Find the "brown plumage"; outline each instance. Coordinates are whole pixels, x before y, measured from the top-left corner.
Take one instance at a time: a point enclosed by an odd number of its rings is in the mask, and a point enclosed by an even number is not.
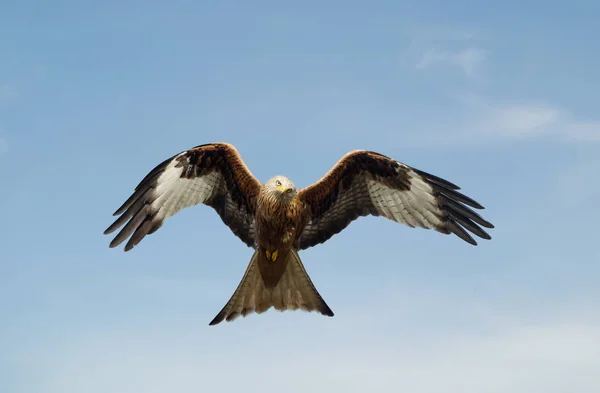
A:
[[[315,288],[303,266],[298,251],[324,242],[341,231],[360,216],[381,216],[409,226],[430,229],[446,234],[452,233],[471,244],[478,244],[467,231],[485,239],[491,238],[481,227],[494,227],[470,208],[483,209],[481,205],[458,191],[459,187],[443,179],[411,167],[375,152],[360,150],[350,152],[340,159],[326,175],[312,185],[298,191],[292,181],[277,175],[262,185],[251,173],[234,147],[226,143],[214,143],[195,147],[169,158],[152,170],[138,185],[131,196],[113,215],[121,215],[104,233],[108,234],[125,225],[109,245],[114,248],[127,239],[125,251],[132,249],[147,235],[157,231],[166,219],[184,208],[201,203],[212,207],[237,237],[255,250],[243,278],[229,301],[212,321],[212,325],[254,312],[261,313],[272,307],[280,311],[300,309],[319,312],[324,315],[334,315]]]

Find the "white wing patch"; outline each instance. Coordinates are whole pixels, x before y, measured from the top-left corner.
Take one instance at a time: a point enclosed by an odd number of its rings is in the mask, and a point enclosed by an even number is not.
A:
[[[429,229],[433,228],[441,223],[440,217],[441,211],[437,205],[431,186],[422,180],[420,176],[410,169],[409,174],[411,187],[409,191],[403,190],[398,190],[387,186],[376,179],[367,179],[367,185],[372,203],[381,215],[393,221],[413,227],[420,227]]]
[[[207,205],[214,209],[234,234],[250,247],[256,247],[254,222],[255,196],[260,188],[260,184],[247,168],[234,147],[222,143],[202,145],[189,149],[163,161],[152,169],[141,181],[130,196],[113,215],[118,217],[104,233],[109,234],[124,226],[109,245],[114,248],[129,238],[124,251],[130,250],[146,236],[155,232],[162,226],[164,221],[185,208],[200,204]]]
[[[132,196],[117,212],[122,214],[104,233],[109,234],[127,222],[125,226],[111,243],[109,247],[115,247],[122,243],[127,237],[132,236],[125,248],[126,252],[132,248],[141,241],[143,237],[157,230],[165,220],[185,208],[207,202],[219,189],[222,185],[223,179],[219,171],[214,171],[202,176],[189,179],[181,176],[187,166],[178,164],[180,155],[173,158],[156,178],[141,186]]]
[[[173,215],[182,209],[206,202],[218,188],[223,177],[216,171],[198,178],[188,179],[180,177],[183,172],[183,167],[175,168],[176,160],[167,167],[165,171],[157,180],[158,185],[154,192],[158,197],[151,205],[153,209],[160,210],[161,219],[165,219]]]

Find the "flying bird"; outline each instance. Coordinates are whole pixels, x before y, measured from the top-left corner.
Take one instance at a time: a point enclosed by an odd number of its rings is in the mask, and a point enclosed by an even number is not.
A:
[[[236,236],[254,251],[241,281],[228,302],[209,324],[214,325],[256,312],[263,313],[272,307],[279,311],[300,309],[329,316],[335,315],[315,288],[297,252],[327,241],[361,216],[380,216],[408,226],[429,229],[445,234],[453,234],[473,245],[478,245],[469,232],[483,239],[492,239],[481,227],[494,228],[491,224],[470,208],[484,209],[479,203],[457,191],[459,187],[448,181],[412,167],[373,151],[355,150],[345,154],[319,181],[299,191],[291,180],[279,174],[262,185],[248,168],[233,145],[226,143],[212,143],[198,146],[172,156],[154,168],[138,185],[133,193],[114,214],[117,218],[104,233],[108,235],[124,225],[109,245],[115,247],[128,240],[123,250],[131,250],[146,236],[158,230],[167,218],[190,206],[204,204],[213,208]]]

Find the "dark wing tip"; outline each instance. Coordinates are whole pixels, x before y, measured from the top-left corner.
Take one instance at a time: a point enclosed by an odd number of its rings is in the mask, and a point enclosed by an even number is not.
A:
[[[208,326],[213,326],[218,324],[224,321],[225,320],[230,321],[234,320],[238,315],[239,317],[240,313],[233,311],[234,312],[229,312],[228,305],[230,304],[226,304],[220,311],[211,321]]]
[[[323,307],[319,310],[321,314],[329,317],[333,317],[334,315],[333,311],[330,308],[327,304],[324,304],[324,307]]]
[[[453,183],[447,180],[429,173],[415,168],[411,167],[412,170],[424,178],[442,187],[452,190],[458,190],[461,188],[460,187]]]
[[[468,205],[474,208],[481,209],[485,209],[483,205],[469,197],[457,191],[461,189],[460,187],[455,184],[450,182],[447,180],[423,171],[411,167],[412,170],[419,175],[433,187],[436,191],[441,192],[445,194],[449,197],[456,200]]]
[[[469,233],[470,232],[482,239],[491,240],[491,236],[484,230],[480,226],[487,228],[494,228],[493,225],[470,208],[485,209],[481,204],[469,197],[457,191],[460,188],[454,184],[435,176],[413,168],[413,170],[427,181],[431,187],[438,205],[441,210],[442,222],[438,228],[439,231],[447,234],[452,233],[473,246],[477,246],[478,244]]]
[[[450,204],[445,204],[440,206],[444,212],[444,221],[438,229],[440,232],[447,233],[453,233],[463,240],[475,246],[478,244],[469,233],[469,232],[480,238],[487,240],[491,240],[491,236],[479,226],[481,220],[471,215],[467,216],[463,215],[461,211]]]
[[[110,248],[114,248],[119,246],[124,240],[124,239],[118,236],[117,236],[110,242],[109,247]]]
[[[487,240],[491,240],[492,238],[487,232],[483,232],[480,236],[482,238]]]
[[[117,244],[112,244],[112,242],[109,246],[110,249],[115,248],[119,246],[122,242],[118,242]],[[124,252],[130,251],[133,247],[134,246],[127,246],[124,248]]]
[[[468,232],[451,217],[449,217],[445,225],[449,231],[453,233],[466,242],[475,246],[478,244]]]
[[[232,321],[237,318],[240,314],[237,312],[233,312],[229,314],[224,310],[223,310],[217,314],[209,324],[209,326],[214,326],[224,321],[225,320],[229,322]]]
[[[120,218],[116,220],[107,228],[105,230],[103,233],[104,235],[108,235],[112,233],[117,229],[123,225],[123,219]]]
[[[469,197],[457,191],[445,189],[442,189],[441,192],[445,194],[449,197],[456,200],[457,201],[477,209],[482,209],[480,210],[486,209],[481,204]]]

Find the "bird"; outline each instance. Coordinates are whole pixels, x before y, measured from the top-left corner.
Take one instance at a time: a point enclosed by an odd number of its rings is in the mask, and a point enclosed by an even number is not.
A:
[[[360,217],[368,216],[383,217],[404,225],[433,230],[446,235],[452,234],[474,246],[478,244],[470,234],[488,240],[492,237],[483,229],[495,227],[472,209],[485,209],[481,204],[458,191],[460,187],[446,180],[410,166],[379,153],[367,150],[353,150],[344,155],[321,179],[300,190],[286,176],[276,175],[263,184],[251,172],[234,145],[224,141],[200,145],[180,152],[160,163],[143,178],[130,196],[112,215],[118,217],[104,232],[107,236],[122,227],[108,247],[115,248],[127,240],[123,251],[129,251],[139,244],[143,238],[157,231],[169,217],[188,207],[203,204],[214,209],[226,226],[246,245],[254,250],[244,274],[230,299],[208,325],[214,325],[254,313],[261,314],[271,308],[280,311],[299,309],[331,317],[335,314],[323,299],[310,278],[299,255],[300,251],[326,242]]]

